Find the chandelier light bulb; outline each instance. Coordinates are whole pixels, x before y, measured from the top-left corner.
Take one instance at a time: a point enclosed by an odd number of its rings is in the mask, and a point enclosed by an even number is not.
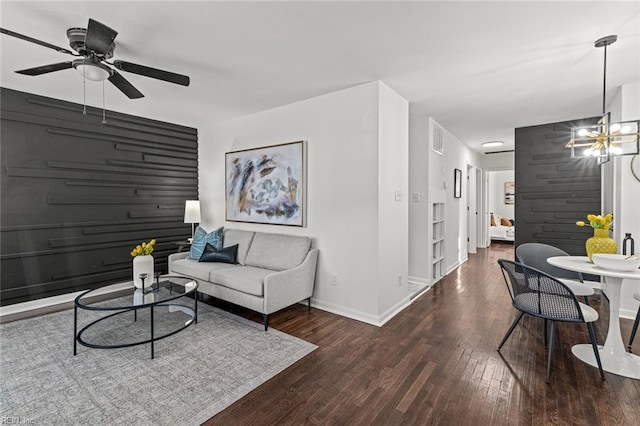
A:
[[[623,153],[623,149],[621,147],[617,146],[612,146],[610,149],[611,153],[615,155],[620,155]]]
[[[621,125],[619,123],[615,123],[610,126],[610,131],[615,132],[621,129]]]
[[[591,156],[593,152],[594,151],[590,148],[588,148],[584,150],[583,153],[584,156]]]
[[[587,136],[588,132],[587,129],[579,129],[577,134],[582,137]]]
[[[621,133],[625,134],[630,133],[631,133],[631,127],[629,126],[622,126],[621,129]]]

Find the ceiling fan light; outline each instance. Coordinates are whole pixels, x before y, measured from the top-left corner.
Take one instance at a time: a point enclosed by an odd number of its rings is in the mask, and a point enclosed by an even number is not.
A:
[[[490,142],[486,142],[482,143],[482,147],[487,147],[485,148],[492,147],[502,146],[504,142],[502,141],[488,141]]]
[[[107,71],[89,64],[84,65],[78,65],[75,69],[82,75],[87,79],[93,81],[103,81],[109,78],[110,75]]]
[[[94,59],[88,58],[83,58],[81,59],[77,59],[73,61],[73,66],[85,79],[98,82],[103,81],[109,78],[112,73],[111,69],[107,66]]]

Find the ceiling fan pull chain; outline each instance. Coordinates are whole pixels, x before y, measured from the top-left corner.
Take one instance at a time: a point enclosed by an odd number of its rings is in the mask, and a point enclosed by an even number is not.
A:
[[[102,81],[103,107],[103,111],[102,124],[107,124],[106,118],[105,101],[105,87],[104,80]]]
[[[83,72],[83,115],[85,115],[87,114],[86,105],[86,87],[85,68],[87,67],[83,66],[82,68]]]

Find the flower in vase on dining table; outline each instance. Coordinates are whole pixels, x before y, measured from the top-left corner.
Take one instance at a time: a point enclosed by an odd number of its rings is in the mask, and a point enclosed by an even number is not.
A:
[[[587,218],[589,225],[594,229],[594,235],[586,241],[586,251],[589,258],[591,261],[593,253],[608,253],[615,254],[617,251],[617,243],[611,238],[610,238],[608,233],[611,227],[613,219],[613,215],[609,213],[603,216],[599,215],[588,214]],[[584,226],[586,225],[584,221],[579,221],[575,224],[579,226]]]
[[[587,214],[587,219],[590,226],[594,229],[602,229],[609,230],[612,224],[613,216],[610,212],[604,216],[600,215]],[[575,224],[579,226],[584,226],[586,225],[584,221],[579,221]]]

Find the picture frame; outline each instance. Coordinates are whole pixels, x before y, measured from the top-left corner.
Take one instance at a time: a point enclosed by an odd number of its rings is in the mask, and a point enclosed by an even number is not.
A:
[[[462,173],[461,169],[454,168],[454,173],[454,195],[453,193],[454,198],[461,198],[462,196]]]
[[[504,183],[504,204],[509,205],[513,205],[515,202],[515,182],[509,182],[509,181]]]
[[[305,226],[306,177],[305,172],[305,145],[303,141],[285,143],[259,147],[225,153],[225,217],[226,221],[295,226]]]

